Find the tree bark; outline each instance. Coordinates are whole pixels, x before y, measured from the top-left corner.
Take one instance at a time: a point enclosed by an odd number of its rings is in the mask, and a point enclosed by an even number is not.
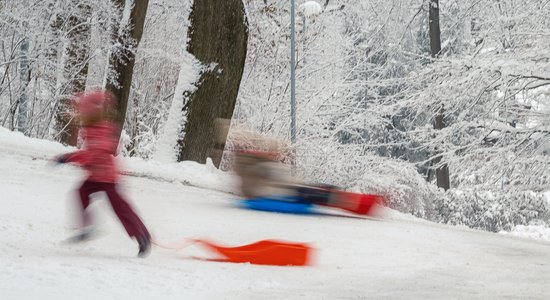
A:
[[[431,53],[432,58],[438,58],[441,51],[441,45],[439,15],[439,0],[429,0],[429,29]],[[449,170],[447,164],[444,164],[436,169],[436,176],[437,186],[447,191],[450,187]],[[434,118],[434,129],[439,130],[445,128],[444,117],[444,107],[439,107]],[[434,160],[434,164],[439,164],[441,160],[441,156]]]
[[[133,40],[133,44],[128,45],[121,33],[118,27],[115,38],[116,44],[115,49],[110,53],[109,62],[110,75],[114,75],[115,78],[110,78],[106,85],[106,89],[114,94],[117,99],[115,122],[118,124],[120,129],[123,127],[126,116],[127,107],[131,86],[135,61],[136,51],[142,36],[143,32],[146,14],[149,0],[134,0],[130,11],[128,36]],[[124,8],[125,0],[116,0],[116,3]]]
[[[88,20],[91,16],[91,7],[87,4],[78,4],[76,13],[68,17],[67,23],[67,27],[70,31],[67,34],[68,39],[67,54],[67,60],[64,68],[65,72],[64,76],[67,80],[61,92],[60,99],[56,114],[56,126],[59,133],[58,138],[61,143],[74,146],[77,144],[78,136],[78,122],[74,117],[74,109],[71,100],[72,96],[85,91],[88,72],[88,67],[90,35],[91,29]]]
[[[25,37],[21,44],[20,49],[20,68],[19,72],[21,85],[20,92],[18,107],[17,128],[18,131],[26,135],[28,134],[28,130],[27,126],[28,120],[28,103],[27,88],[30,81],[30,72],[28,56],[29,48],[29,42],[27,37]]]
[[[429,0],[429,30],[430,40],[431,54],[432,58],[438,57],[441,51],[440,29],[439,12],[439,0]]]
[[[247,53],[248,29],[243,0],[196,0],[193,5],[190,20],[188,52],[192,54],[204,64],[205,68],[198,82],[198,89],[189,95],[185,113],[187,122],[183,130],[183,138],[178,141],[181,147],[178,160],[190,160],[205,163],[207,157],[211,157],[215,166],[219,167],[221,160],[227,132],[216,133],[216,119],[231,119],[237,98]]]

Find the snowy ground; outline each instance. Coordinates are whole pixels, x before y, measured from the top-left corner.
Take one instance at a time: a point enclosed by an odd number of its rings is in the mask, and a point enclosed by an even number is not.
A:
[[[124,193],[131,199],[154,234],[160,241],[173,242],[185,237],[202,237],[228,245],[238,245],[269,238],[308,242],[317,248],[314,265],[307,267],[277,267],[208,262],[191,259],[194,255],[206,255],[206,251],[195,246],[175,252],[155,248],[147,259],[136,258],[137,244],[125,236],[122,228],[115,220],[106,201],[97,201],[94,206],[101,234],[97,239],[81,245],[66,246],[61,243],[71,232],[74,189],[83,176],[78,169],[70,167],[50,168],[42,158],[64,151],[63,147],[52,143],[31,140],[0,130],[0,299],[303,299],[550,299],[550,244],[511,236],[493,234],[417,221],[391,212],[374,220],[332,216],[302,216],[264,213],[237,209],[232,206],[232,196],[223,192],[189,186],[167,180],[174,177],[173,167],[156,167],[144,164],[129,173],[151,176],[161,180],[130,176],[123,181]],[[197,178],[196,186],[209,186],[216,180],[225,181],[219,173],[205,169]]]

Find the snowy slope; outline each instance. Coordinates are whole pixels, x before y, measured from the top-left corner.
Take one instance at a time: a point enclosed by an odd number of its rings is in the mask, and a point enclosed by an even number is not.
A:
[[[205,250],[195,247],[173,252],[156,248],[147,259],[136,258],[137,245],[126,236],[121,226],[115,221],[106,201],[99,201],[93,204],[101,234],[97,239],[81,245],[66,246],[61,243],[71,232],[74,189],[82,178],[80,170],[67,166],[52,168],[42,158],[66,151],[63,147],[53,143],[32,140],[0,130],[0,299],[304,299],[548,299],[550,295],[550,244],[524,239],[415,221],[395,214],[372,219],[330,216],[300,216],[247,211],[233,208],[231,194],[171,182],[168,178],[193,176],[189,173],[179,174],[175,169],[187,166],[151,166],[141,162],[132,167],[134,172],[166,180],[154,180],[144,177],[128,176],[123,181],[124,192],[133,202],[156,237],[168,243],[187,237],[203,237],[228,245],[238,245],[268,238],[308,242],[317,247],[315,265],[308,267],[276,267],[208,262],[191,259],[191,256],[208,254]],[[219,181],[228,186],[231,180],[212,170],[191,164],[199,186],[207,186]]]

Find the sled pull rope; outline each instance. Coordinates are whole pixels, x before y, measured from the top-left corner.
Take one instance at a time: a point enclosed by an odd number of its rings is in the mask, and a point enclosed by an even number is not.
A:
[[[153,237],[151,239],[151,243],[159,247],[164,249],[177,251],[186,248],[195,244],[199,241],[195,239],[184,238],[181,240],[172,244],[167,244],[161,243]]]

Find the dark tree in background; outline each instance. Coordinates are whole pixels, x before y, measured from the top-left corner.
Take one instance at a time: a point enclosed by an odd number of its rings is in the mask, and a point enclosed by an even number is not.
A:
[[[28,56],[29,50],[29,42],[28,38],[24,37],[21,43],[20,48],[20,53],[21,59],[19,64],[20,80],[21,81],[20,86],[21,93],[18,102],[18,107],[17,130],[24,134],[28,134],[28,115],[29,107],[27,91],[31,78],[29,62]]]
[[[432,58],[437,58],[441,51],[440,23],[439,20],[439,0],[429,0],[429,25],[430,45]],[[447,164],[444,164],[436,169],[436,174],[437,186],[446,190],[450,189],[449,170]],[[443,115],[444,108],[439,106],[437,113],[434,117],[434,128],[439,130],[445,127]],[[441,157],[439,157],[434,161],[437,165],[441,161]]]
[[[57,138],[61,143],[74,146],[77,144],[78,130],[78,122],[74,117],[71,101],[73,95],[83,92],[86,87],[86,81],[88,72],[90,45],[90,19],[92,15],[92,9],[88,4],[84,3],[75,4],[76,8],[74,14],[68,16],[66,23],[68,43],[66,51],[67,57],[64,68],[66,81],[62,90],[56,113],[56,127],[59,133]],[[76,72],[71,72],[76,68]]]
[[[116,46],[111,53],[109,60],[110,73],[115,77],[108,81],[106,88],[116,96],[117,100],[117,108],[116,121],[122,129],[126,116],[127,106],[132,80],[135,61],[135,52],[142,37],[149,0],[134,0],[131,8],[129,20],[129,29],[127,33],[120,32],[120,28],[115,28],[115,35]],[[122,0],[115,0],[120,7],[124,7],[126,1]],[[125,34],[132,40],[133,44],[128,46]]]
[[[179,160],[190,160],[205,163],[207,157],[211,157],[214,163],[218,168],[221,161],[222,151],[218,150],[225,145],[216,142],[216,118],[230,119],[233,113],[239,89],[247,52],[248,29],[243,0],[196,0],[193,5],[190,19],[188,52],[192,54],[206,66],[198,82],[198,89],[189,95],[185,110],[187,123],[185,123],[183,139],[177,142],[181,145]],[[226,136],[221,139],[225,141]]]

